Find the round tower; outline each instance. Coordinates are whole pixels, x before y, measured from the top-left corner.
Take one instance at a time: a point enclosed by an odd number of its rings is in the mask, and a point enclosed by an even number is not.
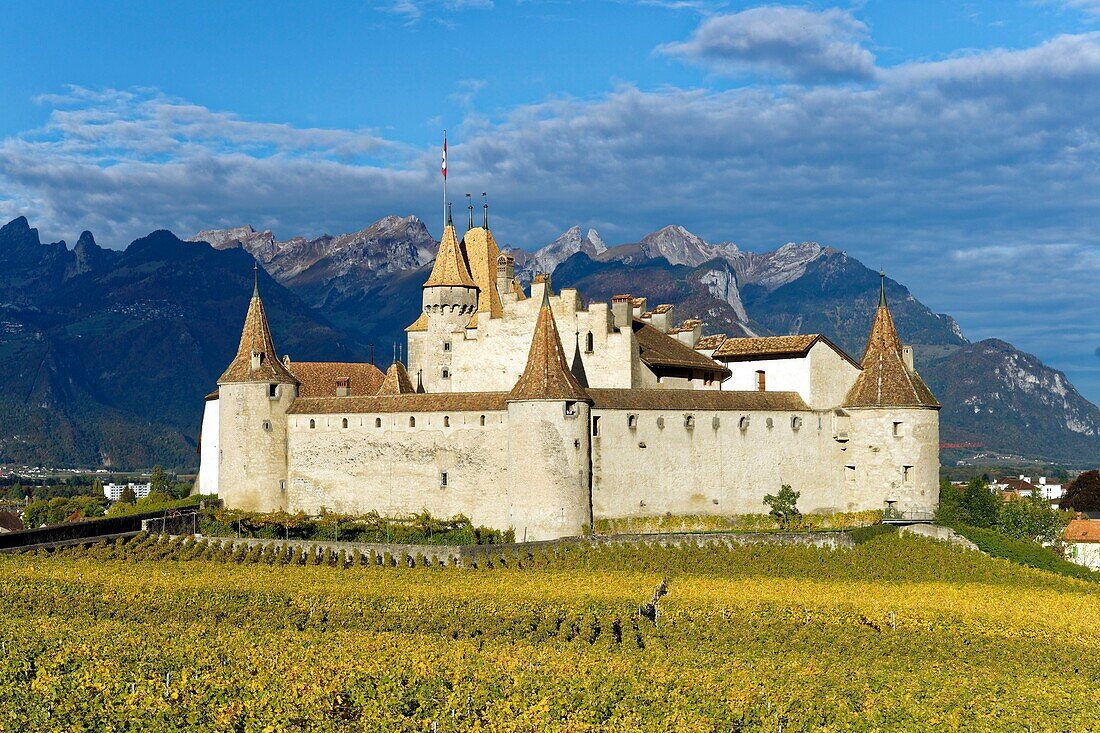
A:
[[[409,330],[409,363],[415,372],[422,370],[424,388],[430,392],[450,392],[451,352],[456,343],[463,338],[464,330],[478,309],[478,288],[472,277],[458,242],[453,223],[448,213],[448,219],[431,274],[422,287],[423,320],[413,324]]]
[[[256,279],[236,356],[218,380],[220,421],[219,430],[219,494],[227,508],[264,512],[286,509],[288,470],[287,438],[288,426],[287,413],[297,395],[298,381],[277,356],[258,286],[258,267]]]
[[[569,369],[545,289],[525,370],[507,397],[508,423],[508,448],[511,467],[507,514],[519,541],[579,535],[592,526],[590,447],[589,429],[591,399]]]

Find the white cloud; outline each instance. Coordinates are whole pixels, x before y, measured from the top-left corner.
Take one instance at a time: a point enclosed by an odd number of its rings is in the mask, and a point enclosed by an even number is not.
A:
[[[658,48],[659,53],[683,59],[724,74],[737,75],[762,73],[801,82],[871,79],[876,72],[874,55],[862,45],[867,40],[868,28],[848,11],[835,8],[818,11],[786,6],[765,6],[730,14],[715,15],[705,19],[687,41],[665,44]]]
[[[500,241],[536,247],[574,223],[598,222],[608,242],[630,241],[667,223],[679,223],[713,241],[730,239],[754,249],[806,238],[847,249],[873,267],[881,265],[929,305],[956,315],[970,336],[999,335],[1077,375],[1071,365],[1094,359],[1093,324],[1100,322],[1100,232],[1095,225],[1100,199],[1100,94],[1100,33],[1062,36],[1021,51],[1000,50],[888,69],[864,86],[759,86],[723,91],[621,87],[594,99],[556,98],[514,109],[500,120],[471,115],[461,128],[450,130],[452,191],[489,191]],[[275,228],[280,236],[354,230],[387,213],[419,213],[432,225],[438,220],[438,149],[413,148],[368,131],[322,130],[252,121],[145,90],[73,91],[42,98],[53,110],[44,126],[0,143],[0,220],[24,214],[50,238],[72,237],[84,228],[114,247],[162,226],[184,234],[210,227],[245,223]],[[1042,336],[1052,322],[1071,328],[1067,335]],[[1100,376],[1090,392],[1100,396]]]

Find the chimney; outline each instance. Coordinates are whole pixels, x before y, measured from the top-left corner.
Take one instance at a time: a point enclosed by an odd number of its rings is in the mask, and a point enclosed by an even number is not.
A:
[[[662,332],[668,333],[671,327],[671,318],[673,306],[670,304],[659,304],[654,310],[651,317],[651,325]]]
[[[631,302],[632,306],[633,316],[635,318],[640,318],[646,311],[647,298],[643,297],[633,298]]]
[[[693,348],[701,336],[701,321],[693,319],[684,322],[679,328],[675,330],[673,335],[680,341],[686,345]]]
[[[613,317],[614,326],[619,329],[629,328],[631,323],[632,309],[632,297],[628,294],[621,294],[612,297],[611,306]]]
[[[903,361],[910,372],[911,371],[915,371],[914,360],[913,347],[907,345],[902,347],[902,353]]]
[[[512,283],[514,279],[514,272],[515,260],[514,256],[503,252],[497,259],[496,268],[496,283],[498,292],[502,297],[512,292]]]
[[[552,294],[550,275],[546,273],[543,273],[534,275],[530,289],[530,297],[534,302],[541,303],[545,292],[548,296]]]

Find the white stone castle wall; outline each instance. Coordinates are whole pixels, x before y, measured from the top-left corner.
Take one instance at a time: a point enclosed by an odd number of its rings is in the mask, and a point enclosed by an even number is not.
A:
[[[768,512],[762,497],[775,493],[786,483],[802,493],[798,505],[802,512],[832,512],[882,508],[883,491],[860,491],[845,482],[843,445],[832,438],[831,413],[754,411],[750,412],[593,410],[593,416],[600,416],[599,437],[593,437],[593,513],[596,519],[652,516],[665,513],[726,515]],[[628,417],[637,414],[637,428],[629,428]],[[694,428],[689,429],[685,423],[685,415],[694,416]],[[742,416],[749,417],[748,429],[742,430],[739,423]],[[802,419],[798,430],[792,428],[792,418]]]
[[[270,399],[266,383],[223,384],[219,388],[220,428],[219,495],[228,507],[250,511],[271,512],[286,508],[287,450],[287,412],[296,396],[296,387],[282,383],[277,386],[277,397]]]

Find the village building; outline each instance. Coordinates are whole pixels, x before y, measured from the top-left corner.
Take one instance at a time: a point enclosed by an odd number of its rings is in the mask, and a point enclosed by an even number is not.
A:
[[[414,322],[407,327],[407,365],[396,359],[384,374],[371,364],[301,362],[278,356],[257,285],[250,303],[238,349],[205,405],[198,490],[217,491],[228,507],[256,511],[377,513],[393,516],[425,511],[442,518],[463,514],[479,525],[514,530],[518,539],[540,539],[582,534],[598,520],[674,515],[729,515],[767,512],[762,499],[787,483],[799,492],[802,512],[840,512],[881,509],[929,519],[938,501],[939,404],[913,368],[911,350],[900,343],[883,290],[864,354],[858,362],[820,334],[742,339],[702,335],[699,320],[674,325],[670,304],[647,309],[646,299],[625,294],[586,304],[574,288],[553,289],[549,275],[537,276],[526,293],[514,275],[514,257],[500,250],[486,222],[460,237],[449,219]]]
[[[1066,558],[1072,562],[1094,570],[1100,570],[1100,519],[1090,519],[1080,516],[1070,521],[1063,533],[1063,540]]]

